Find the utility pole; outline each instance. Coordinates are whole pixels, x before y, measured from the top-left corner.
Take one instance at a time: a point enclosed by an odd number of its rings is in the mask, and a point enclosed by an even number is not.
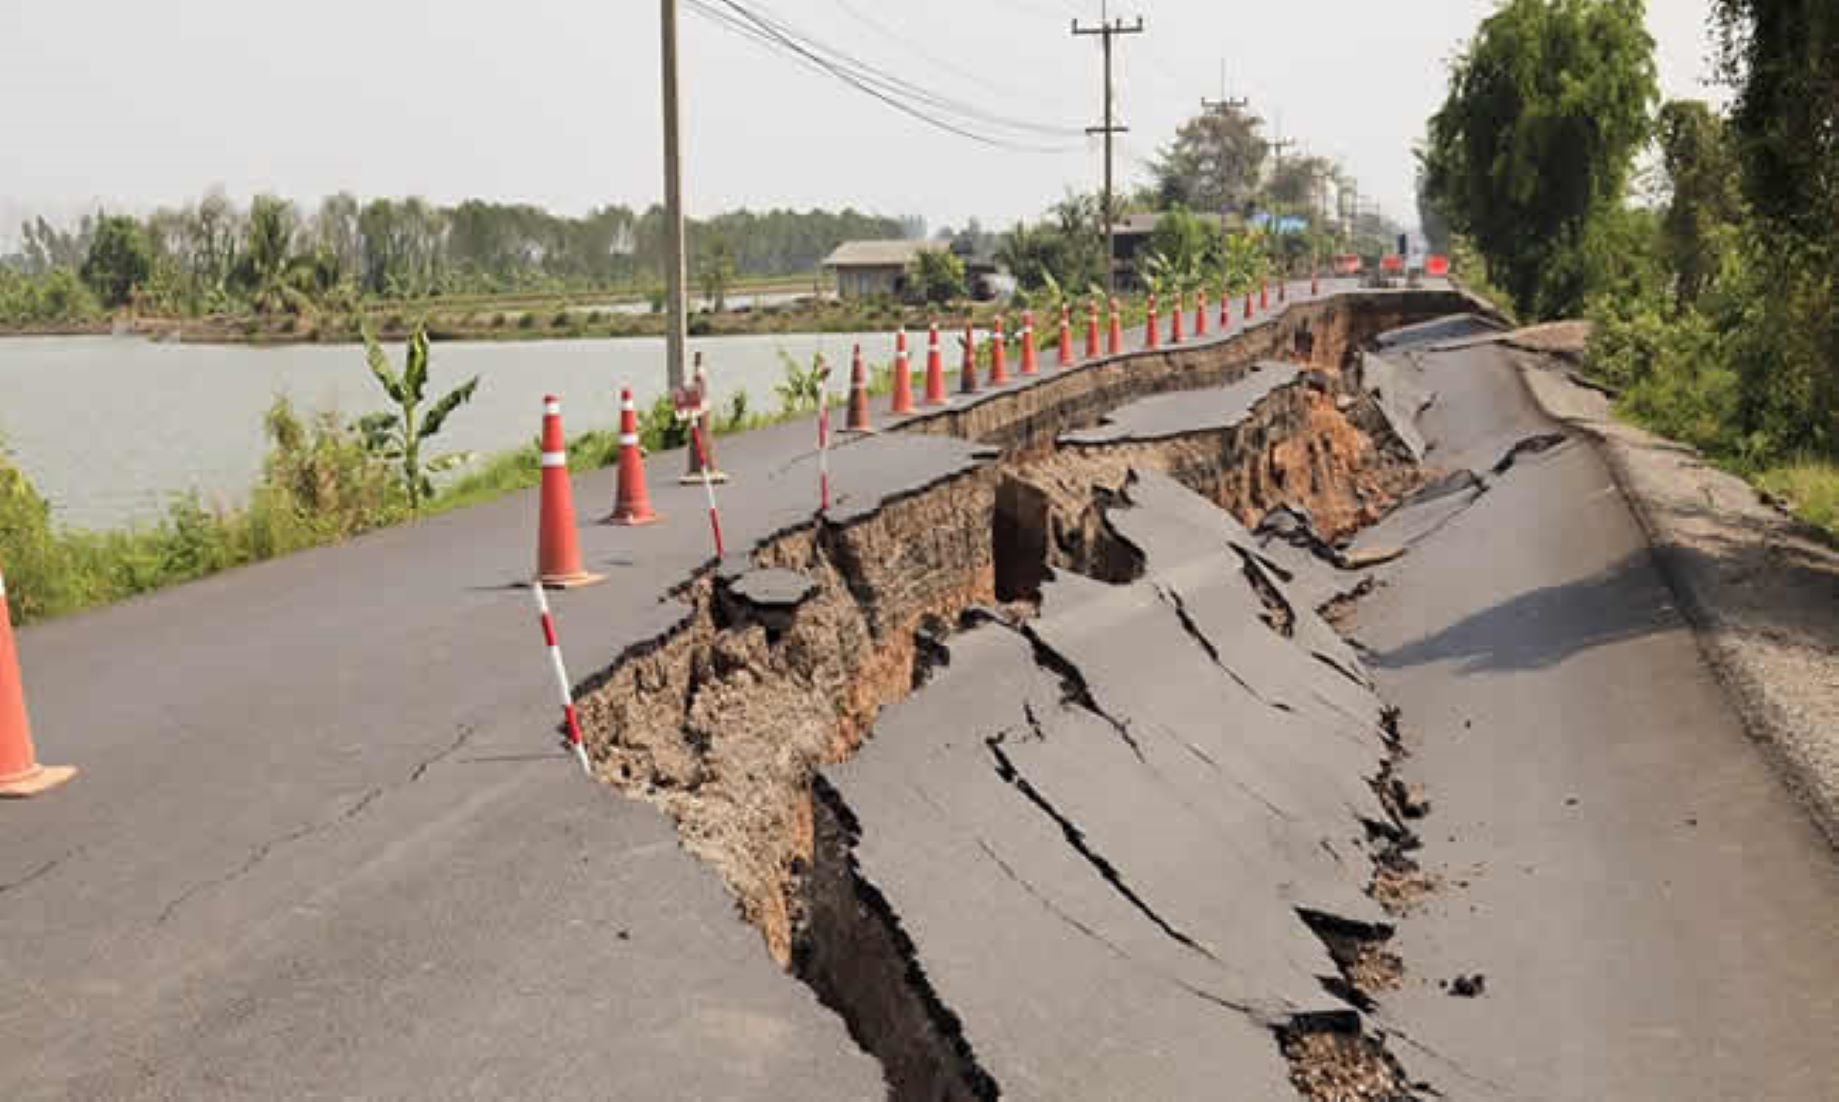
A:
[[[666,281],[668,298],[666,328],[667,348],[667,383],[674,390],[684,387],[687,338],[685,220],[682,195],[681,128],[679,97],[677,0],[661,0],[662,84],[664,139],[664,177],[667,259]]]
[[[1225,64],[1222,60],[1221,71],[1221,98],[1215,101],[1202,97],[1201,104],[1204,113],[1224,118],[1249,106],[1249,99],[1228,96],[1226,90]],[[1226,159],[1222,156],[1220,166],[1221,201],[1220,226],[1222,245],[1222,255],[1226,255],[1224,249],[1230,237],[1228,225],[1227,208],[1228,194],[1230,189]]]
[[[1222,61],[1221,98],[1217,100],[1201,98],[1202,112],[1225,119],[1235,112],[1241,111],[1249,106],[1249,99],[1242,97],[1231,97],[1226,94],[1225,65]],[[1225,159],[1222,157],[1221,170],[1222,198],[1223,204],[1227,189],[1226,169]]]
[[[1281,174],[1283,157],[1285,151],[1296,146],[1296,142],[1292,139],[1286,139],[1281,136],[1281,122],[1278,131],[1279,137],[1269,143],[1274,159],[1271,193],[1271,204],[1274,224],[1278,205],[1276,189]]]
[[[1281,175],[1283,155],[1286,150],[1293,147],[1297,144],[1293,139],[1282,138],[1281,119],[1279,119],[1277,132],[1278,137],[1269,144],[1274,155],[1274,163],[1270,196],[1270,217],[1272,233],[1270,240],[1270,247],[1274,253],[1279,251],[1280,237],[1282,229],[1281,218],[1281,208],[1276,189]],[[1287,278],[1288,265],[1287,260],[1288,251],[1286,247],[1280,251],[1286,259],[1283,265],[1283,277]]]
[[[1101,9],[1101,19],[1098,25],[1087,28],[1074,19],[1071,32],[1076,36],[1100,36],[1102,45],[1104,74],[1104,121],[1102,126],[1087,127],[1087,134],[1104,134],[1104,181],[1101,213],[1105,223],[1107,295],[1115,294],[1114,189],[1113,163],[1114,135],[1127,132],[1128,128],[1116,124],[1114,115],[1113,72],[1113,39],[1118,36],[1144,33],[1144,23],[1140,16],[1127,26],[1121,18],[1113,20]]]
[[[1354,235],[1355,225],[1361,216],[1361,183],[1353,177],[1347,177],[1345,188],[1335,188],[1335,213],[1341,216],[1341,228],[1342,246],[1349,252],[1354,252]]]

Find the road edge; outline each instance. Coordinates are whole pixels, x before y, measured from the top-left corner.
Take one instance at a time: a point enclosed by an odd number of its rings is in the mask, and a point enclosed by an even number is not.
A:
[[[1691,628],[1701,651],[1753,740],[1759,745],[1833,847],[1839,850],[1839,729],[1808,716],[1809,698],[1829,714],[1839,715],[1839,678],[1828,684],[1789,684],[1775,667],[1785,654],[1831,670],[1839,665],[1817,645],[1745,628],[1728,586],[1714,572],[1695,565],[1694,536],[1687,531],[1650,459],[1663,454],[1674,458],[1674,469],[1691,469],[1696,491],[1720,508],[1736,507],[1750,523],[1739,525],[1701,510],[1697,519],[1742,552],[1768,557],[1787,540],[1798,550],[1809,549],[1839,565],[1839,556],[1797,521],[1770,507],[1746,481],[1706,464],[1695,450],[1615,419],[1607,396],[1573,381],[1564,360],[1525,349],[1506,352],[1532,400],[1548,417],[1588,437],[1603,457],[1617,487],[1643,531],[1658,570]]]

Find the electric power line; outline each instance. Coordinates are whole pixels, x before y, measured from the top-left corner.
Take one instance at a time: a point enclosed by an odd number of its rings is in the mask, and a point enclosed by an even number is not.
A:
[[[847,52],[825,44],[737,0],[685,0],[693,11],[743,36],[791,57],[806,67],[835,78],[891,108],[934,127],[983,144],[1014,151],[1056,153],[1079,148],[1075,145],[1042,145],[1000,133],[1071,136],[1078,130],[1011,118],[951,98],[877,68]]]

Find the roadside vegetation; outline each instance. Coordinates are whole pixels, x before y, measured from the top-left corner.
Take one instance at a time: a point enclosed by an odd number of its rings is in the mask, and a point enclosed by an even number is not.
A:
[[[539,484],[539,440],[490,456],[428,456],[422,451],[469,399],[478,381],[472,378],[429,402],[432,353],[425,333],[412,333],[402,373],[393,371],[374,341],[366,351],[368,366],[389,409],[347,420],[331,410],[306,414],[279,397],[263,417],[267,448],[261,475],[241,506],[213,505],[194,492],[174,497],[159,520],[118,530],[94,531],[57,524],[47,503],[0,446],[0,552],[13,619],[18,624],[65,615],[306,549],[343,542],[365,532],[481,503]],[[732,391],[712,412],[713,431],[724,436],[810,415],[821,398],[839,405],[841,395],[819,391],[815,367],[782,355],[785,378],[776,388],[777,408],[756,410],[747,391]],[[639,415],[641,447],[649,453],[682,447],[687,437],[668,395],[661,395]],[[618,460],[618,434],[612,427],[585,432],[567,441],[571,471],[607,468]],[[892,391],[891,363],[872,368],[869,392],[880,397]]]
[[[1152,181],[1143,189],[1115,196],[1111,219],[1120,224],[1135,214],[1155,217],[1149,238],[1126,267],[1124,286],[1165,297],[1201,291],[1242,295],[1263,280],[1306,274],[1338,254],[1357,254],[1372,268],[1381,256],[1395,251],[1401,226],[1376,211],[1356,207],[1357,183],[1339,166],[1325,157],[1306,155],[1279,159],[1260,119],[1244,107],[1216,104],[1181,125],[1172,141],[1151,164]],[[1015,277],[1023,302],[1057,304],[1100,292],[1105,283],[1105,220],[1101,195],[1068,195],[1037,222],[1018,222],[995,244],[993,257]],[[1198,211],[1224,211],[1224,217],[1204,217]]]
[[[1713,8],[1724,78],[1736,95],[1726,115],[1699,101],[1660,102],[1642,0],[1512,0],[1487,19],[1452,70],[1448,99],[1430,122],[1420,178],[1423,205],[1482,261],[1484,273],[1527,322],[1584,316],[1594,323],[1588,368],[1619,394],[1617,410],[1629,419],[1687,443],[1792,505],[1804,519],[1839,533],[1839,207],[1839,97],[1839,9],[1784,0],[1721,0]]]

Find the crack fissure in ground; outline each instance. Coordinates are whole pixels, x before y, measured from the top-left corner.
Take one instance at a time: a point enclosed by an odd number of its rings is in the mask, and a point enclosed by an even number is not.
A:
[[[1115,584],[1141,576],[1144,556],[1112,526],[1108,513],[1137,465],[1169,474],[1238,517],[1270,508],[1275,499],[1305,499],[1339,531],[1397,490],[1397,475],[1333,402],[1300,386],[1292,396],[1268,398],[1233,432],[1208,431],[1076,457],[1058,448],[1030,446],[984,456],[979,464],[843,520],[824,518],[780,530],[754,546],[753,565],[810,575],[816,591],[776,629],[722,607],[718,566],[673,591],[689,608],[681,623],[628,651],[582,687],[583,717],[602,776],[671,813],[690,851],[717,867],[773,952],[841,1016],[857,1043],[881,1062],[895,1097],[994,1097],[997,1085],[977,1063],[961,1024],[933,989],[890,901],[865,876],[858,861],[860,826],[819,770],[854,754],[881,707],[915,691],[951,659],[943,641],[968,608],[1009,606],[1032,595],[1053,567],[1083,566]],[[1025,700],[1020,724],[988,745],[999,775],[1054,822],[1079,858],[1163,934],[1195,952],[1213,954],[1150,907],[1073,823],[1022,775],[1009,755],[1025,739],[1047,740],[1053,719]],[[1063,705],[1096,716],[1146,767],[1150,762],[1130,718],[1108,712],[1080,670],[1027,622],[1025,614],[1000,618],[1029,641],[1039,667],[1059,677]],[[1297,613],[1272,587],[1273,564],[1244,562],[1276,632],[1292,633]],[[1222,659],[1172,591],[1161,595],[1215,666],[1262,700]],[[1220,772],[1217,762],[1189,742],[1194,757]],[[1029,442],[1052,441],[1055,432],[1029,432]],[[1004,488],[1004,481],[1025,481],[1036,489]],[[1246,1012],[1202,991],[1208,1002]]]
[[[984,740],[995,761],[997,774],[1058,826],[1068,844],[1117,893],[1168,937],[1187,948],[1213,960],[1213,953],[1199,942],[1176,927],[1162,916],[1127,883],[1119,870],[1092,846],[1081,828],[1069,817],[1061,811],[1023,775],[1003,749],[1006,733],[1001,733]]]
[[[253,848],[239,865],[225,874],[193,884],[167,903],[155,919],[154,926],[164,926],[188,902],[203,892],[229,884],[249,874],[277,850],[353,820],[364,814],[379,798],[394,790],[419,781],[432,766],[450,757],[464,746],[476,731],[468,725],[461,727],[457,738],[445,748],[413,766],[405,780],[394,785],[375,786],[365,790],[358,798],[334,816],[308,824],[264,842]]]
[[[983,1100],[999,1098],[1001,1088],[980,1063],[958,1015],[945,1004],[924,969],[918,949],[886,896],[863,874],[856,852],[862,833],[861,824],[838,791],[820,776],[813,780],[814,853],[806,884],[807,914],[793,951],[792,970],[845,1024],[856,1044],[882,1064],[889,1097],[898,1100]]]
[[[1032,625],[1022,624],[1014,627],[1030,644],[1037,664],[1060,679],[1064,702],[1078,706],[1104,722],[1118,735],[1140,762],[1148,763],[1143,749],[1126,721],[1105,710],[1096,699],[1085,676],[1072,661],[1046,641]]]

